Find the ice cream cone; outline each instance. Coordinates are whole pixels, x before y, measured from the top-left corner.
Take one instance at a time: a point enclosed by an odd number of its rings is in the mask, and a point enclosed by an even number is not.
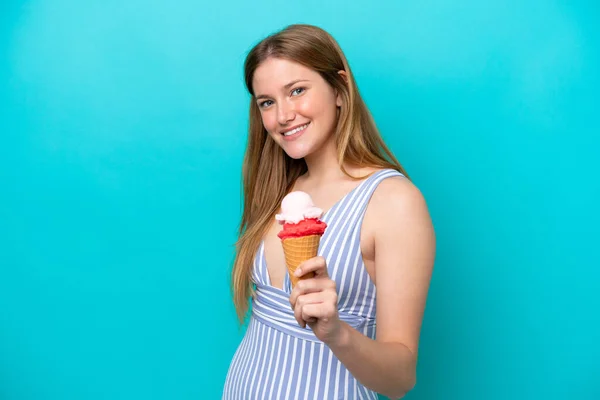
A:
[[[305,274],[300,278],[295,276],[294,273],[299,265],[303,262],[313,257],[317,256],[321,235],[309,235],[300,237],[288,238],[282,241],[286,262],[292,287],[294,287],[300,279],[304,279],[313,277],[314,273]]]
[[[320,240],[325,231],[327,224],[319,218],[323,215],[323,210],[315,206],[311,198],[307,193],[300,191],[295,191],[286,195],[282,201],[281,212],[275,216],[277,221],[283,225],[283,229],[278,233],[278,237],[281,239],[292,288],[296,285],[300,279],[306,279],[314,277],[314,272],[302,275],[301,278],[296,277],[294,273],[301,263],[313,257],[317,256]]]

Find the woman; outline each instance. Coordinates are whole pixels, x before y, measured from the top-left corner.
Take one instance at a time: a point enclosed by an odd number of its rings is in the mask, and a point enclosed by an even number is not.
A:
[[[434,232],[424,199],[383,142],[359,93],[347,61],[336,41],[322,29],[307,25],[292,25],[260,42],[248,54],[245,64],[245,82],[251,95],[249,137],[244,163],[244,207],[232,277],[235,304],[240,321],[244,321],[252,297],[252,312],[246,334],[233,358],[222,395],[226,399],[377,399],[376,392],[398,399],[415,386],[418,340],[434,258]],[[326,210],[321,219],[329,225],[321,240],[319,255],[303,263],[295,275],[302,276],[315,272],[314,277],[301,280],[292,290],[278,233],[282,228],[275,218],[285,194],[298,190],[308,193],[319,208]]]

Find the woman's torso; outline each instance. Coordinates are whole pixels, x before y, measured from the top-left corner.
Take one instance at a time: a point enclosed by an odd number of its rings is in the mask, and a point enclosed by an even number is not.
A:
[[[252,276],[257,289],[252,303],[252,314],[246,334],[234,356],[227,377],[222,399],[377,399],[376,394],[362,386],[344,367],[326,345],[319,341],[308,327],[302,329],[296,321],[289,303],[291,287],[280,244],[267,236],[260,246],[255,259]],[[390,177],[402,175],[396,171],[387,169],[377,171],[361,182],[327,210],[321,218],[328,226],[320,242],[318,254],[326,259],[330,278],[335,280],[338,293],[338,311],[340,319],[370,338],[375,339],[376,291],[375,286],[366,268],[361,243],[361,234],[364,216],[370,198],[380,182]],[[278,264],[267,268],[269,262]],[[271,276],[279,282],[272,284]]]

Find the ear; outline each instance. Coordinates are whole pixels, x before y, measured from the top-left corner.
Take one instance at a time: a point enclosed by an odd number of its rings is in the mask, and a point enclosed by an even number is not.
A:
[[[337,73],[342,77],[346,84],[348,84],[348,76],[345,70],[341,70]],[[338,93],[336,97],[336,105],[337,107],[341,107],[342,105],[342,98],[340,94]]]

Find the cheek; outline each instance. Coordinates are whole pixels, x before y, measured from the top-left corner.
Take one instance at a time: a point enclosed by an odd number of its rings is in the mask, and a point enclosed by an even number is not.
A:
[[[269,111],[266,111],[261,114],[262,123],[266,130],[270,133],[276,130],[277,128],[277,121],[276,117],[274,113]]]
[[[320,102],[315,98],[305,97],[298,100],[295,105],[296,112],[303,116],[310,118],[314,118],[320,114],[321,106]]]
[[[333,109],[335,114],[335,99],[330,98],[327,94],[319,93],[318,95],[306,96],[299,100],[296,104],[296,111],[300,114],[308,118],[329,119],[331,116],[331,109]],[[321,121],[326,123],[325,120]]]

